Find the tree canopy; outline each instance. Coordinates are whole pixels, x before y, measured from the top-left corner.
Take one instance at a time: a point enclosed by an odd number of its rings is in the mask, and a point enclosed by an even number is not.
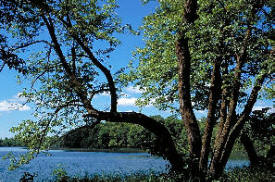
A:
[[[146,46],[139,48],[135,51],[135,56],[140,61],[137,67],[133,66],[129,75],[121,75],[124,79],[132,81],[137,85],[144,90],[140,104],[145,106],[150,101],[154,101],[155,105],[161,109],[165,109],[173,107],[178,111],[178,105],[172,105],[178,102],[178,62],[176,54],[175,40],[179,37],[179,32],[185,32],[190,51],[191,61],[190,75],[191,95],[194,109],[202,110],[207,109],[209,97],[209,91],[211,84],[211,71],[215,62],[221,61],[222,82],[222,88],[227,87],[229,94],[233,88],[234,70],[238,59],[235,54],[242,49],[244,42],[248,45],[245,51],[245,60],[242,67],[242,73],[240,79],[240,88],[241,92],[239,104],[247,102],[247,89],[253,87],[253,82],[259,75],[269,72],[267,82],[271,79],[272,65],[272,58],[269,53],[273,44],[271,16],[273,10],[270,3],[260,7],[253,6],[258,2],[247,1],[198,1],[197,17],[195,22],[191,24],[182,22],[182,15],[185,9],[182,5],[182,1],[160,1],[160,7],[152,14],[145,17],[143,26],[141,27],[144,31]],[[271,88],[271,84],[264,84],[266,88]],[[251,33],[247,34],[247,28],[251,29]]]

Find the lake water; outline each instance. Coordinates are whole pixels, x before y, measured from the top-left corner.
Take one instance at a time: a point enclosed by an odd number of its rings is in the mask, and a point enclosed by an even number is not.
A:
[[[17,155],[26,152],[26,149],[15,147],[0,147],[0,182],[14,182],[19,181],[24,172],[35,173],[39,175],[35,177],[35,181],[49,181],[54,179],[53,171],[58,168],[63,168],[69,176],[77,176],[82,177],[86,175],[100,174],[103,175],[129,175],[137,173],[159,173],[168,171],[169,162],[159,157],[153,156],[147,153],[122,153],[100,152],[78,152],[58,150],[50,151],[51,156],[46,156],[45,154],[41,154],[27,165],[25,165],[13,171],[8,170],[9,160],[2,160],[2,157],[10,151]],[[232,160],[227,163],[227,168],[240,167],[249,164],[248,161]]]

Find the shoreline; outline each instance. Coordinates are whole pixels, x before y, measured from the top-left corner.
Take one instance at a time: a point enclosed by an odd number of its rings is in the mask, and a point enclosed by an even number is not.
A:
[[[73,151],[78,152],[104,152],[121,153],[144,153],[148,152],[148,151],[136,148],[115,148],[105,149],[89,148],[67,148],[51,147],[53,148],[49,148],[49,150],[62,150],[66,152],[75,152]]]

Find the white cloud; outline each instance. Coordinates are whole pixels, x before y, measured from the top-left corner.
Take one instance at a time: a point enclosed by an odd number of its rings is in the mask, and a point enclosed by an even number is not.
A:
[[[26,100],[26,98],[24,97],[20,97],[21,93],[18,93],[18,94],[12,97],[11,99],[0,101],[0,112],[4,112],[17,110],[22,111],[26,111],[30,110],[30,107],[25,104],[23,104]]]
[[[119,98],[118,101],[118,105],[121,106],[135,106],[135,104],[137,100],[137,98],[132,97],[130,98]]]
[[[31,109],[30,107],[25,104],[25,105],[20,104],[19,109],[18,107],[19,111],[27,111]]]
[[[127,93],[140,94],[143,92],[143,89],[139,88],[141,87],[138,87],[129,86],[125,88],[125,90]]]
[[[26,105],[24,105],[20,103],[13,102],[7,101],[1,101],[0,104],[0,111],[4,111],[2,112],[9,111],[15,111],[13,110],[25,111],[30,110],[30,107]]]
[[[137,112],[134,110],[127,110],[119,109],[119,112]]]

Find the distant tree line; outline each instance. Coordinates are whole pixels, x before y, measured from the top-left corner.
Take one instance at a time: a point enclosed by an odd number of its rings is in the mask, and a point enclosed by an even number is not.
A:
[[[20,146],[24,146],[23,142],[21,142],[21,141],[14,138],[9,138],[5,137],[4,139],[0,138],[0,147],[7,147]]]
[[[134,125],[126,123],[114,123],[104,122],[93,127],[85,126],[70,131],[61,137],[61,140],[58,141],[60,147],[71,148],[83,148],[102,149],[125,148],[133,148],[137,149],[146,150],[150,149],[151,153],[157,153],[161,147],[160,143],[161,143],[155,135],[142,127],[138,125]],[[151,116],[156,120],[161,123],[166,125],[169,129],[175,141],[177,139],[178,144],[178,148],[184,152],[183,148],[187,150],[187,141],[185,135],[185,131],[181,130],[183,123],[178,119],[174,116],[170,116],[165,119],[160,116]]]

